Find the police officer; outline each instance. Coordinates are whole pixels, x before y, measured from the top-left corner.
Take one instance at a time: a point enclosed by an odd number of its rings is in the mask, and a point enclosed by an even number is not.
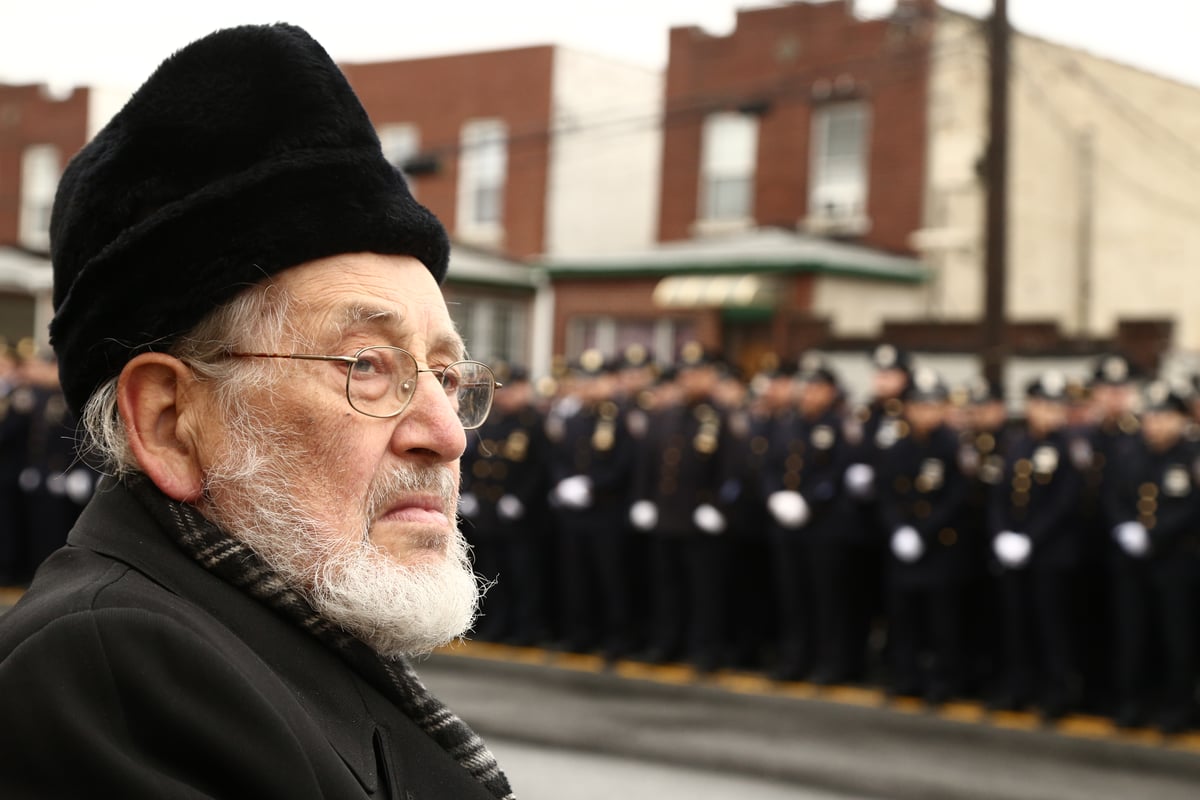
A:
[[[926,368],[917,370],[905,395],[904,421],[896,441],[884,449],[878,476],[881,515],[888,535],[887,581],[888,613],[888,651],[891,668],[890,690],[896,695],[923,696],[931,703],[941,703],[961,693],[964,685],[963,648],[963,588],[970,575],[971,543],[966,540],[961,516],[969,493],[969,482],[959,466],[959,437],[946,423],[948,390],[937,374]],[[933,656],[928,676],[921,669],[923,652]],[[922,641],[927,630],[929,642]]]
[[[545,620],[546,598],[543,588],[545,543],[547,527],[544,515],[549,476],[547,472],[549,448],[543,416],[537,408],[527,370],[523,366],[500,363],[493,369],[502,389],[497,392],[490,417],[470,440],[462,461],[462,490],[459,509],[465,523],[464,532],[474,546],[476,572],[494,584],[485,594],[476,633],[479,638],[527,646],[544,640],[549,631]]]
[[[635,466],[634,499],[629,516],[634,527],[651,535],[651,585],[652,623],[647,656],[654,661],[682,656],[703,672],[724,666],[728,658],[728,593],[729,521],[720,497],[732,441],[725,412],[713,401],[719,376],[720,358],[693,341],[681,348],[677,376],[682,402],[664,407],[652,418],[645,455]]]
[[[599,649],[611,659],[624,654],[629,648],[630,622],[630,599],[624,571],[627,504],[635,450],[616,397],[615,363],[596,350],[587,350],[574,366],[574,386],[549,414],[545,428],[551,443],[549,503],[554,513],[559,543],[560,570],[557,590],[562,612],[562,647],[575,652],[589,652]]]
[[[811,679],[821,685],[860,679],[864,670],[868,617],[860,588],[872,577],[866,568],[869,556],[842,487],[842,476],[851,457],[851,447],[846,439],[841,411],[842,393],[839,378],[819,354],[809,353],[800,362],[799,414],[792,418],[793,425],[776,427],[763,476],[767,507],[772,517],[772,537],[778,553],[775,591],[790,608],[784,625],[810,626]],[[788,575],[798,563],[800,572],[795,576]],[[788,646],[781,646],[781,653],[787,655]]]
[[[1187,391],[1158,380],[1146,389],[1142,431],[1133,454],[1114,465],[1110,476],[1117,499],[1116,523],[1111,532],[1119,552],[1113,563],[1117,629],[1116,676],[1120,700],[1116,720],[1122,726],[1141,725],[1157,705],[1154,721],[1166,733],[1179,733],[1194,724],[1197,659],[1197,587],[1200,583],[1200,446],[1184,437],[1189,415]]]
[[[1048,372],[1027,385],[1026,425],[1012,437],[1006,450],[1004,477],[993,493],[988,515],[991,547],[999,569],[1004,615],[1004,664],[993,706],[1016,709],[1036,698],[1046,719],[1056,719],[1072,708],[1076,676],[1075,644],[1076,620],[1071,603],[1081,550],[1077,510],[1083,488],[1082,463],[1072,457],[1072,443],[1065,425],[1066,379],[1060,372]]]
[[[27,461],[27,452],[31,416],[35,403],[34,390],[20,378],[17,353],[5,345],[0,351],[0,585],[13,586],[27,582],[30,577],[26,553],[29,527],[26,518],[25,495],[19,488],[19,476]]]
[[[34,392],[34,404],[31,414],[26,464],[19,477],[19,483],[26,496],[27,520],[29,524],[27,543],[28,571],[32,574],[46,557],[65,544],[68,533],[92,495],[98,474],[79,458],[77,421],[68,408],[58,380],[57,363],[51,358],[38,355],[28,359],[22,365],[23,377]]]
[[[731,666],[756,670],[763,669],[775,633],[774,616],[775,601],[771,586],[771,570],[765,535],[766,513],[761,500],[761,461],[752,449],[757,425],[749,383],[733,367],[723,370],[714,399],[715,403],[725,416],[731,442],[725,453],[724,478],[719,497],[721,507],[728,510],[730,553],[727,571],[729,598]]]
[[[855,410],[846,420],[846,436],[855,449],[843,479],[856,518],[850,527],[860,533],[870,552],[865,569],[869,570],[870,578],[864,581],[864,600],[872,616],[882,616],[884,612],[884,555],[889,531],[884,530],[880,516],[875,475],[882,452],[897,440],[902,421],[903,396],[911,381],[913,369],[912,354],[889,343],[882,343],[873,350],[870,357],[874,370],[872,396],[867,404]]]
[[[1076,429],[1085,437],[1091,460],[1085,472],[1085,491],[1080,505],[1079,522],[1082,533],[1078,591],[1080,602],[1090,610],[1080,621],[1079,634],[1084,708],[1090,712],[1112,714],[1117,704],[1113,656],[1116,606],[1110,577],[1114,561],[1122,557],[1110,533],[1121,512],[1111,506],[1116,496],[1110,487],[1114,466],[1131,457],[1138,448],[1140,423],[1133,409],[1137,398],[1136,373],[1131,363],[1121,354],[1107,354],[1096,361],[1087,390],[1092,418],[1090,424]]]
[[[970,549],[964,593],[965,619],[970,621],[965,634],[966,681],[968,694],[982,692],[995,677],[996,666],[1001,654],[1000,643],[994,632],[1002,629],[1003,618],[997,584],[998,575],[989,571],[989,565],[996,570],[995,562],[989,560],[988,507],[991,495],[1002,481],[1004,474],[1004,454],[1012,428],[1003,387],[981,375],[967,385],[967,429],[960,434],[959,467],[969,480],[969,490],[960,525],[964,546]]]

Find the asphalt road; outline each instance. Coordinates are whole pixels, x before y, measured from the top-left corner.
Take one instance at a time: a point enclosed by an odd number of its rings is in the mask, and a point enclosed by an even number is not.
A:
[[[488,744],[507,774],[519,800],[659,800],[681,798],[692,800],[728,800],[733,797],[748,800],[870,800],[870,798],[803,789],[792,783],[784,783],[732,773],[670,765],[627,757],[574,751],[540,745],[525,744],[498,738],[489,738]]]
[[[1032,716],[983,718],[979,709],[964,705],[935,713],[927,709],[884,704],[868,690],[817,693],[811,687],[770,685],[764,681],[684,680],[684,674],[649,670],[630,678],[630,666],[601,670],[580,661],[564,668],[546,664],[547,654],[516,650],[498,658],[494,649],[473,648],[487,657],[438,654],[416,666],[430,688],[488,740],[544,748],[573,750],[602,757],[648,761],[690,772],[712,773],[791,787],[795,798],[812,791],[883,800],[1097,800],[1192,800],[1200,796],[1200,752],[1189,743],[1166,742],[1149,735],[1112,734],[1095,720],[1071,720],[1056,729],[1043,729]],[[520,763],[521,772],[534,778],[541,765]],[[669,789],[655,797],[691,797],[685,790]],[[758,798],[756,794],[730,792],[726,797]]]

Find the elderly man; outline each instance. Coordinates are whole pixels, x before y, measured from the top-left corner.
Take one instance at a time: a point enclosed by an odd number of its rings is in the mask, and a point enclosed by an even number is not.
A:
[[[383,157],[371,124],[347,82],[322,48],[299,28],[279,25],[221,30],[167,59],[106,128],[70,163],[60,184],[52,221],[55,317],[50,328],[66,397],[110,471],[62,549],[47,560],[23,600],[0,621],[0,717],[11,722],[0,736],[0,764],[5,796],[482,798],[511,796],[507,781],[480,740],[424,689],[404,658],[457,638],[471,624],[478,590],[454,521],[465,430],[483,423],[496,385],[487,366],[466,360],[439,288],[449,258],[446,234]]]

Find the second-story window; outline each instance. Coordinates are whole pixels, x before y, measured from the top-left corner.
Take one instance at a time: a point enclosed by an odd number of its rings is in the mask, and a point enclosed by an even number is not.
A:
[[[707,116],[703,129],[701,179],[701,219],[706,220],[745,220],[751,218],[757,146],[758,122],[755,117],[733,112],[719,112]]]
[[[809,200],[809,219],[833,222],[851,222],[865,220],[868,185],[868,135],[869,115],[867,105],[859,100],[829,104],[818,108],[813,115],[812,155]]]
[[[507,173],[507,159],[508,137],[506,124],[500,119],[472,120],[463,127],[461,138],[460,165],[458,196],[458,221],[459,233],[468,239],[496,240],[499,236],[504,213],[503,202]]]
[[[383,154],[390,163],[402,169],[412,159],[419,154],[420,142],[419,129],[415,124],[409,123],[384,124],[378,130]],[[410,189],[415,192],[413,182],[406,173]]]
[[[22,245],[31,249],[44,251],[49,249],[49,229],[51,212],[60,172],[59,151],[54,145],[40,144],[27,147],[23,152],[21,164],[21,192],[19,226],[19,238]]]

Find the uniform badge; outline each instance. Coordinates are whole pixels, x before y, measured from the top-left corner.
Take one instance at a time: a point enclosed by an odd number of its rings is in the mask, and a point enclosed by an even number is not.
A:
[[[835,441],[835,433],[831,427],[827,425],[818,425],[813,429],[810,440],[814,448],[821,450],[827,450],[831,448]]]
[[[601,419],[595,427],[592,438],[592,446],[595,451],[604,452],[611,450],[615,442],[615,425],[613,421],[609,419]]]
[[[1032,460],[1034,471],[1039,475],[1047,476],[1053,474],[1057,469],[1059,462],[1059,453],[1055,447],[1048,445],[1043,445],[1035,450],[1033,454]]]
[[[545,430],[548,438],[554,442],[561,442],[565,436],[565,420],[560,416],[556,414],[548,417],[545,424]]]
[[[891,419],[882,421],[877,431],[875,439],[875,445],[881,449],[887,449],[896,444],[900,437],[900,430],[896,421]]]
[[[1162,482],[1163,493],[1169,497],[1178,498],[1187,496],[1191,489],[1191,481],[1187,470],[1182,464],[1172,464],[1165,470]]]
[[[503,454],[507,460],[515,462],[521,462],[525,460],[528,451],[529,437],[525,431],[518,430],[511,433],[505,441]]]
[[[980,479],[986,484],[991,485],[998,485],[1003,481],[1004,475],[1004,462],[1002,457],[996,454],[991,454],[984,459],[979,472]]]
[[[641,407],[637,407],[630,410],[626,415],[626,426],[630,433],[634,438],[641,439],[646,435],[649,427],[649,416]]]
[[[852,445],[857,445],[861,443],[863,438],[863,420],[856,414],[847,417],[843,423],[843,434],[846,440]]]
[[[27,414],[33,409],[35,402],[33,391],[25,387],[14,391],[12,398],[12,406],[18,413]]]
[[[1072,440],[1069,447],[1069,451],[1072,462],[1076,469],[1082,471],[1086,471],[1092,467],[1094,455],[1091,445],[1085,438],[1079,437]]]
[[[923,493],[933,492],[941,488],[944,482],[945,466],[940,459],[928,458],[921,462],[919,473],[915,482],[916,488]]]
[[[958,464],[961,471],[969,477],[974,477],[978,474],[981,464],[981,460],[980,452],[973,446],[969,444],[960,446],[958,454]]]

